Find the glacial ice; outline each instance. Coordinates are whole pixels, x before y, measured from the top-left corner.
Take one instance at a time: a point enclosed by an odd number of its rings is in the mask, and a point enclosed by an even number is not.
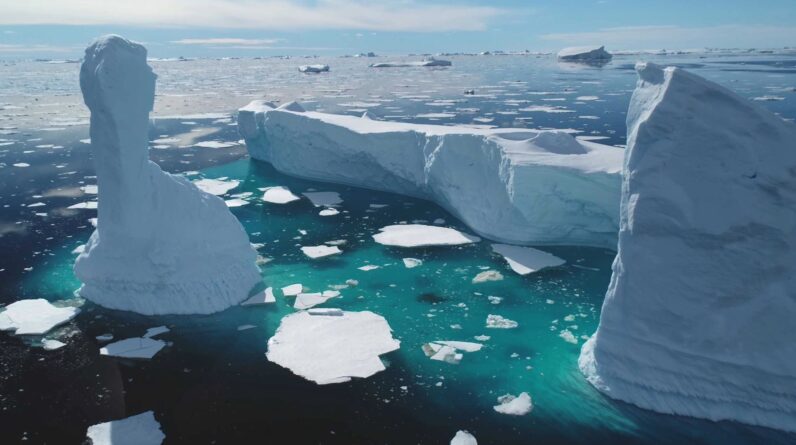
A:
[[[498,398],[499,404],[492,408],[497,412],[503,414],[519,416],[527,414],[532,410],[533,406],[531,397],[527,392],[523,392],[516,396],[507,394]]]
[[[796,343],[792,339],[792,328],[796,313],[796,126],[724,88],[684,70],[641,63],[636,66],[639,77],[627,117],[628,142],[622,191],[619,245],[597,332],[584,344],[579,361],[580,369],[594,386],[607,395],[651,410],[714,420],[731,420],[796,432]]]
[[[377,243],[390,246],[407,247],[419,247],[434,246],[457,245],[479,242],[480,238],[450,228],[424,225],[420,224],[404,224],[381,227],[380,232],[372,236]]]
[[[295,374],[319,384],[343,383],[355,377],[365,378],[386,369],[379,356],[398,349],[401,343],[392,337],[391,328],[384,318],[370,311],[333,313],[326,315],[318,312],[312,313],[302,311],[284,317],[274,336],[269,339],[266,357],[271,361],[290,370]]]
[[[104,36],[87,48],[79,77],[84,100],[91,112],[91,145],[97,173],[98,196],[101,203],[98,210],[99,224],[74,264],[75,273],[82,283],[80,295],[102,306],[146,314],[180,314],[216,312],[241,302],[260,281],[259,270],[255,263],[256,255],[243,228],[221,199],[202,191],[183,177],[167,174],[148,158],[149,113],[153,106],[156,77],[146,62],[146,48],[117,36]]]
[[[12,331],[16,335],[43,335],[55,327],[69,321],[79,313],[80,309],[73,307],[56,307],[44,299],[29,299],[17,301],[8,305],[0,314],[0,331]]]
[[[603,46],[582,46],[580,47],[570,47],[562,49],[557,55],[557,58],[562,61],[575,62],[581,62],[608,61],[612,59],[612,55],[605,50]]]
[[[528,247],[515,246],[503,244],[492,244],[493,251],[504,257],[513,271],[521,275],[525,275],[536,272],[545,268],[559,266],[565,264],[564,260],[546,252]]]
[[[103,423],[90,426],[87,431],[87,436],[93,445],[159,445],[164,441],[165,437],[160,428],[160,424],[155,420],[153,411],[149,411],[123,419]]]
[[[455,435],[451,441],[449,445],[477,445],[477,441],[475,437],[467,431],[459,430]]]
[[[524,129],[476,129],[463,126],[427,125],[380,121],[352,116],[275,109],[265,101],[255,101],[238,111],[238,127],[252,158],[269,162],[279,171],[300,177],[397,193],[428,199],[439,204],[457,216],[478,234],[499,242],[514,244],[549,244],[584,245],[616,248],[623,149],[575,139],[564,131],[540,131]]]

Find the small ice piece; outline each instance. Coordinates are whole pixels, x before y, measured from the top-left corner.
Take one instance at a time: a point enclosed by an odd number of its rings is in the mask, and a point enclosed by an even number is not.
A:
[[[14,331],[14,335],[42,335],[59,325],[68,322],[80,312],[79,308],[69,307],[56,307],[44,299],[29,299],[15,302],[5,307],[4,311],[0,312],[0,331]]]
[[[300,247],[303,253],[310,258],[315,259],[343,253],[337,246],[317,245],[319,246],[306,246]]]
[[[343,201],[338,192],[306,192],[302,194],[308,198],[315,207],[331,207],[336,206],[342,203]]]
[[[249,324],[245,324],[237,327],[237,331],[242,331],[252,329],[256,327],[255,325]]]
[[[521,275],[525,275],[536,272],[545,268],[559,266],[564,264],[565,260],[543,251],[528,247],[524,247],[504,244],[492,244],[493,251],[504,257],[513,271]]]
[[[338,308],[311,308],[306,311],[311,315],[322,316],[343,316],[343,311]]]
[[[213,141],[202,141],[194,144],[195,147],[206,148],[212,148],[214,149],[229,148],[234,146],[238,144],[235,142]]]
[[[563,329],[559,334],[559,338],[560,337],[565,341],[569,343],[576,344],[578,343],[578,339],[574,336],[572,332],[567,329]]]
[[[371,265],[369,264],[356,268],[362,271],[368,271],[378,269],[382,266],[375,265]]]
[[[321,210],[319,213],[320,216],[334,216],[340,213],[337,209],[333,208],[328,208]]]
[[[274,303],[276,302],[272,287],[268,287],[263,291],[256,294],[242,303],[240,305],[256,305]]]
[[[472,283],[476,284],[485,282],[490,281],[499,281],[504,279],[503,275],[498,271],[492,270],[488,270],[479,273],[472,279]]]
[[[477,440],[473,435],[468,432],[463,430],[459,430],[453,438],[450,443],[450,445],[477,445]]]
[[[503,329],[509,329],[519,327],[517,322],[503,317],[499,315],[489,314],[486,320],[486,328]]]
[[[313,65],[305,65],[299,66],[298,70],[303,73],[315,73],[328,72],[330,69],[329,65],[321,64],[317,64]]]
[[[78,254],[78,255],[84,252],[85,250],[86,245],[85,244],[81,244],[71,251],[72,254]]]
[[[407,247],[417,247],[451,245],[458,245],[479,242],[480,238],[450,228],[417,224],[406,224],[402,225],[393,225],[382,227],[379,233],[372,236],[377,243],[390,246]]]
[[[109,341],[113,339],[114,337],[112,334],[108,333],[106,334],[102,334],[98,336],[95,337],[96,340],[101,341]]]
[[[88,201],[70,205],[72,206],[66,207],[69,209],[97,209],[98,207],[98,202],[96,201]]]
[[[231,199],[225,200],[225,204],[230,208],[241,207],[249,204],[249,201],[239,198],[235,198]]]
[[[498,413],[517,416],[524,415],[530,412],[533,408],[532,400],[530,396],[527,392],[523,392],[516,396],[508,394],[498,397],[498,404],[492,408]]]
[[[50,351],[51,350],[55,350],[67,345],[64,343],[60,341],[52,339],[45,339],[43,340],[42,341],[42,345],[43,349]]]
[[[503,299],[502,297],[494,296],[488,296],[487,298],[491,304],[492,304],[496,305],[501,303]]]
[[[346,382],[355,377],[365,378],[386,369],[379,356],[400,348],[400,342],[392,337],[392,330],[384,318],[370,311],[356,312],[343,311],[342,315],[332,316],[319,316],[303,312],[294,313],[283,318],[274,336],[269,339],[266,357],[271,361],[290,370],[295,374],[319,384],[326,384]]]
[[[442,361],[453,364],[459,364],[464,355],[459,351],[466,352],[477,352],[484,346],[479,343],[456,341],[433,341],[425,344],[421,347],[426,356],[433,360]]]
[[[285,204],[299,200],[301,198],[292,193],[288,188],[281,186],[275,186],[273,187],[268,187],[264,189],[264,193],[262,199],[263,201],[274,204]]]
[[[149,338],[136,337],[126,339],[106,345],[100,349],[100,355],[119,357],[123,358],[144,359],[150,359],[164,347],[166,343],[160,340],[156,340]]]
[[[193,184],[197,186],[201,190],[216,196],[224,195],[239,185],[239,180],[222,180],[216,179],[204,178],[193,181]]]
[[[293,307],[299,310],[303,310],[311,308],[317,305],[325,303],[329,299],[339,296],[339,292],[331,291],[327,291],[322,293],[318,292],[316,293],[302,293],[298,294],[294,303]]]
[[[123,419],[94,425],[89,427],[87,431],[87,436],[93,445],[160,445],[165,438],[155,417],[153,411],[148,411],[143,413]]]
[[[296,296],[303,291],[303,285],[298,283],[287,286],[281,288],[283,295],[286,297]]]
[[[159,335],[169,332],[170,330],[168,327],[164,326],[159,326],[157,327],[149,328],[143,336],[145,338],[152,338]]]
[[[413,258],[403,258],[403,262],[406,268],[414,268],[422,265],[423,261],[419,259]]]

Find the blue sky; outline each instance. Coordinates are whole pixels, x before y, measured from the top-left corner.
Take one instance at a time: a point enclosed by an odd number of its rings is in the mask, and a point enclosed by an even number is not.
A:
[[[683,49],[709,47],[773,47],[796,46],[796,0],[525,0],[381,0],[0,0],[0,58],[24,58],[37,57],[78,58],[91,39],[104,33],[117,33],[146,44],[152,57],[239,56],[291,55],[304,54],[335,55],[371,51],[383,54],[403,54],[411,52],[442,52],[495,50],[556,50],[564,46],[603,44],[609,49]]]

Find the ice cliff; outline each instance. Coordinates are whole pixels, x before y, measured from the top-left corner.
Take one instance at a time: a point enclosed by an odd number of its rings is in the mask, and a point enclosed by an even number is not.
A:
[[[245,231],[220,198],[202,191],[185,179],[164,172],[148,158],[148,117],[153,105],[156,76],[146,62],[146,48],[117,36],[104,36],[87,48],[80,74],[80,83],[85,103],[91,111],[90,130],[92,151],[97,172],[99,206],[97,227],[74,265],[75,274],[83,282],[80,295],[105,307],[149,314],[211,313],[241,302],[261,279],[255,263],[256,253],[251,247]]]
[[[628,113],[628,148],[625,159],[618,250],[597,333],[584,345],[578,365],[591,383],[607,395],[656,411],[716,420],[726,419],[796,432],[796,343],[792,339],[792,327],[796,314],[796,126],[722,87],[677,68],[661,68],[652,64],[637,64],[639,79]]]
[[[255,101],[238,111],[238,126],[252,158],[269,162],[278,170],[295,176],[398,193],[432,200],[457,216],[479,234],[491,239],[514,244],[564,244],[615,247],[619,213],[620,175],[623,149],[578,140],[565,132],[518,129],[477,129],[461,126],[425,125],[378,121],[369,118],[308,112],[290,103],[276,109],[264,101]]]

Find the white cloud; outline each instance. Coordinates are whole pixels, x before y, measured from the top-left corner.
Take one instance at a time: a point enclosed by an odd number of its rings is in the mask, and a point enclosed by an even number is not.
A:
[[[311,3],[285,0],[155,0],[120,1],[98,0],[21,0],[17,1],[4,1],[3,12],[0,16],[0,25],[49,24],[90,25],[124,25],[158,27],[192,27],[285,30],[314,29],[349,29],[391,31],[427,31],[484,30],[491,20],[506,13],[503,9],[486,6],[463,6],[451,4],[436,4],[428,1],[404,0],[369,1],[365,0],[320,0]]]
[[[659,26],[641,26],[606,28],[595,31],[545,34],[539,37],[544,40],[559,42],[563,45],[598,44],[605,45],[610,49],[638,49],[661,48],[682,49],[708,47],[770,47],[780,44],[775,42],[789,42],[796,43],[796,26],[791,27],[758,25],[723,25],[704,27],[684,27],[672,25],[663,25]]]
[[[188,38],[172,41],[171,43],[183,45],[219,46],[226,46],[243,47],[256,46],[261,47],[270,46],[283,40],[281,39],[253,39],[231,38]]]

